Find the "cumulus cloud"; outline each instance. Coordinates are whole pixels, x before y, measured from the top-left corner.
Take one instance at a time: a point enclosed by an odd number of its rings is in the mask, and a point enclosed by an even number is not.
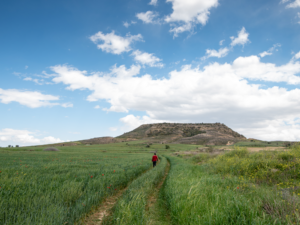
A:
[[[153,6],[157,5],[157,0],[151,0],[149,4],[150,5],[155,5]]]
[[[206,51],[206,56],[202,57],[202,60],[212,57],[215,57],[220,58],[224,57],[228,54],[229,50],[229,49],[225,47],[226,48],[221,48],[217,51],[213,49],[214,50],[208,49]]]
[[[293,61],[299,59],[300,57],[300,51],[297,53],[296,53],[292,59]]]
[[[34,79],[30,77],[27,77],[22,80],[27,81],[32,81],[37,84],[39,85],[43,85],[44,84],[43,81],[45,80]]]
[[[247,33],[245,28],[244,27],[241,29],[242,30],[238,32],[238,37],[234,37],[234,36],[230,37],[231,41],[232,39],[231,46],[240,45],[244,45],[249,42],[250,42],[248,38],[249,34],[250,33]]]
[[[293,85],[300,85],[300,63],[292,60],[286,64],[280,66],[270,63],[262,63],[259,56],[249,56],[247,57],[239,57],[230,64],[212,63],[200,69],[199,67],[193,68],[189,65],[185,65],[179,70],[170,71],[168,78],[155,79],[149,74],[139,75],[140,67],[134,65],[128,69],[124,66],[118,67],[114,66],[109,73],[88,73],[66,65],[59,65],[51,68],[57,74],[53,81],[57,83],[64,83],[69,90],[82,89],[88,89],[92,93],[87,97],[88,101],[105,100],[112,105],[107,111],[126,112],[133,110],[145,112],[148,117],[136,118],[132,115],[121,121],[130,124],[137,124],[144,123],[147,119],[151,121],[205,122],[223,122],[235,129],[249,128],[260,129],[267,122],[277,125],[276,121],[285,124],[286,118],[299,118],[300,102],[300,88],[289,89],[276,86],[266,87],[255,83],[255,81],[283,82]],[[246,130],[245,135],[253,135]],[[284,126],[287,131],[295,132]],[[252,81],[250,85],[248,79]]]
[[[13,102],[17,102],[22,105],[24,105],[31,108],[36,108],[46,106],[51,106],[58,105],[58,103],[53,103],[50,101],[54,101],[59,100],[59,96],[45,95],[36,91],[35,92],[29,91],[22,91],[15,89],[9,89],[5,90],[0,88],[0,101],[5,104],[7,104]]]
[[[137,12],[136,17],[141,20],[145,23],[159,23],[159,21],[158,20],[154,20],[157,16],[158,18],[158,13],[156,12],[150,11],[148,11],[144,13],[138,13]]]
[[[73,107],[73,104],[71,103],[64,103],[60,105],[65,108]]]
[[[259,57],[264,57],[270,55],[272,55],[274,50],[278,50],[275,48],[280,47],[282,46],[279,44],[274,44],[276,45],[272,45],[274,46],[272,47],[267,51],[265,51],[259,54],[261,56]]]
[[[218,0],[167,0],[167,2],[171,2],[172,6],[173,12],[165,18],[165,21],[169,23],[173,23],[173,28],[169,31],[174,33],[174,36],[178,36],[178,34],[187,31],[191,30],[196,24],[200,24],[204,25],[207,23],[210,13],[211,8],[218,6]]]
[[[123,22],[123,25],[127,28],[131,25],[127,22]]]
[[[126,22],[128,21],[124,22],[123,21],[123,25],[127,28],[133,24],[136,24],[136,21]]]
[[[226,40],[221,40],[219,43],[220,46],[222,46],[224,41]]]
[[[167,120],[161,120],[153,119],[148,116],[144,116],[140,117],[141,116],[135,116],[131,114],[120,119],[121,122],[125,125],[125,129],[130,130],[134,129],[143,124],[157,123],[168,122],[170,122]]]
[[[152,54],[146,52],[142,52],[138,50],[137,50],[132,53],[133,57],[134,55],[134,60],[139,63],[143,65],[147,65],[151,67],[158,67],[162,68],[164,66],[161,62],[162,60]]]
[[[94,35],[90,37],[90,40],[97,44],[98,49],[100,49],[103,51],[110,53],[116,54],[120,54],[124,52],[128,52],[132,49],[130,45],[135,41],[142,41],[143,39],[141,34],[135,35],[128,34],[124,37],[119,36],[114,33],[114,31],[110,32],[112,33],[104,34],[100,31]],[[103,44],[98,44],[99,40]]]
[[[287,8],[295,8],[300,7],[300,0],[295,0],[294,2],[290,3],[285,7]]]
[[[45,95],[39,92],[35,91],[25,91],[14,89],[9,89],[5,90],[0,88],[0,101],[1,103],[8,104],[12,102],[17,102],[22,105],[32,108],[36,108],[41,107],[60,105],[63,107],[71,107],[74,105],[71,103],[63,103],[61,103],[63,104],[51,102],[59,100],[58,96],[49,95]]]
[[[97,105],[93,108],[98,109],[100,109],[100,107],[101,106]]]
[[[33,135],[36,133],[26,130],[19,130],[7,128],[4,129],[0,130],[0,143],[3,147],[5,145],[3,144],[18,145],[28,145],[32,144],[33,145],[46,144],[50,144],[55,143],[64,142],[63,140],[50,136],[49,136],[42,138],[38,138]]]

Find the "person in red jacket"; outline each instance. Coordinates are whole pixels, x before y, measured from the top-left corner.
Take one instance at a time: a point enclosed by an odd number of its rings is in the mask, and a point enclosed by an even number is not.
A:
[[[155,152],[152,158],[153,166],[154,168],[156,165],[157,160],[158,162],[158,156],[157,158],[156,154]]]

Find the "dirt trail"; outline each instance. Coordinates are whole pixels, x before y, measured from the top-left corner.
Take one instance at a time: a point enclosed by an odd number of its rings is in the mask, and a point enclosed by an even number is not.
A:
[[[165,201],[159,195],[163,184],[169,172],[170,168],[170,164],[169,161],[166,167],[164,176],[160,182],[157,186],[153,191],[153,193],[149,196],[146,207],[146,211],[148,219],[148,225],[164,225],[171,224],[170,221],[170,217],[168,211],[165,206],[163,201]]]
[[[118,200],[126,190],[132,181],[127,185],[127,187],[125,188],[120,190],[112,196],[111,196],[107,198],[98,206],[96,211],[92,214],[85,218],[84,223],[86,225],[101,225],[104,218],[105,217],[106,217],[112,214],[111,210]],[[140,176],[153,168],[151,167],[152,168],[148,169],[141,174]],[[138,176],[136,179],[137,179],[140,177]]]
[[[84,224],[87,225],[101,225],[104,217],[105,217],[109,216],[112,208],[116,203],[118,199],[122,196],[123,192],[127,189],[127,187],[119,191],[115,194],[114,195],[107,198],[98,206],[98,210],[94,211],[96,212],[94,213],[85,219]]]

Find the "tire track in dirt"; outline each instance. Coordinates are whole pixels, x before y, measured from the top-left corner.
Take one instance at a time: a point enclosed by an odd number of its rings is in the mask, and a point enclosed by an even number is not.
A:
[[[120,190],[116,193],[114,195],[107,197],[98,207],[97,205],[97,209],[95,212],[84,219],[84,224],[87,225],[101,225],[104,218],[105,217],[107,217],[111,215],[113,206],[114,206],[122,195],[127,189],[127,188],[133,181],[137,179],[143,174],[149,171],[149,170],[153,168],[151,167],[145,171],[139,176],[135,179],[128,183],[128,185],[124,188]]]

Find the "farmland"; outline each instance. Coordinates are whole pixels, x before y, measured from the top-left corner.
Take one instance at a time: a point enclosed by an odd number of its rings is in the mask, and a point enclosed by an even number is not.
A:
[[[199,145],[169,144],[170,148],[166,149],[164,144],[153,144],[148,147],[141,141],[96,145],[61,146],[57,148],[61,151],[53,152],[42,151],[44,147],[0,148],[0,209],[0,224],[139,224],[299,224],[300,190],[300,149],[298,145],[279,151],[268,151],[250,152],[246,149],[247,143],[238,144],[234,147],[226,146],[232,151],[219,151],[223,146],[206,147]],[[93,215],[102,210],[102,203],[111,196],[118,196],[115,200],[107,215],[97,220]],[[156,167],[152,170],[151,155],[157,150],[160,161]],[[166,173],[167,164],[171,165],[169,173]],[[249,143],[249,147],[253,147],[253,143]]]

